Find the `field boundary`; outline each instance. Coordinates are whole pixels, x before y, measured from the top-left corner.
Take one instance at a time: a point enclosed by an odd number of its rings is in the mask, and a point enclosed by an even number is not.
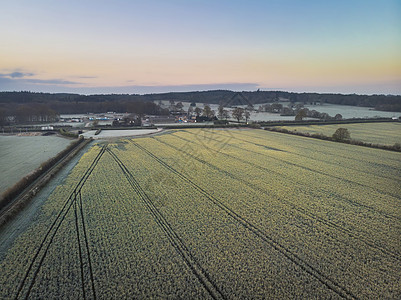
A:
[[[352,118],[354,119],[331,120],[310,120],[294,121],[296,120],[291,121],[285,120],[271,121],[257,122],[262,126],[296,126],[319,125],[329,125],[344,124],[365,123],[369,123],[392,122],[399,122],[398,120],[394,120],[391,118],[374,118],[376,119],[370,118],[366,119],[362,118]]]

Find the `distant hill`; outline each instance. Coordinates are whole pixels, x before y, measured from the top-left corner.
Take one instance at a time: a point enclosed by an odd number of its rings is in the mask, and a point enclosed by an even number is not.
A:
[[[176,92],[140,95],[136,94],[113,94],[85,95],[62,93],[51,94],[47,93],[19,92],[0,92],[0,109],[21,104],[28,104],[39,103],[47,106],[60,113],[85,113],[89,111],[96,112],[96,110],[107,111],[127,111],[134,103],[167,100],[181,101],[213,104],[233,105],[243,105],[263,103],[269,103],[277,101],[287,100],[293,102],[316,103],[324,103],[370,107],[380,110],[393,111],[401,112],[401,96],[385,95],[330,94],[308,93],[296,93],[280,91],[272,91],[238,92],[226,90],[211,90],[213,91]]]

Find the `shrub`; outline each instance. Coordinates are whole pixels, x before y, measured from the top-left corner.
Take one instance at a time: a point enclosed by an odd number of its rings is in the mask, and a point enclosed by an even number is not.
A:
[[[253,123],[248,126],[251,128],[253,128],[257,129],[261,128],[261,125],[257,123]]]
[[[229,122],[226,120],[214,120],[213,124],[216,125],[227,125]]]
[[[399,143],[395,143],[392,148],[395,150],[400,151],[401,149],[401,144]]]
[[[328,137],[320,133],[314,133],[310,135],[312,136],[310,137],[321,139],[327,139]]]
[[[59,131],[61,135],[68,137],[77,138],[78,138],[78,134],[73,133],[69,131],[63,130],[65,129],[60,129]]]
[[[336,141],[349,141],[350,139],[350,134],[347,128],[338,128],[332,136],[332,138]]]

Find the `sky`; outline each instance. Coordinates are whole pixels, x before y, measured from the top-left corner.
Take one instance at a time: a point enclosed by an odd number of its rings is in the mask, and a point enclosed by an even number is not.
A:
[[[401,94],[401,0],[338,0],[334,1],[294,0],[111,0],[1,0],[0,37],[0,91],[71,92],[85,94],[113,93],[136,94],[223,89],[239,91],[274,90],[301,92],[379,94]]]

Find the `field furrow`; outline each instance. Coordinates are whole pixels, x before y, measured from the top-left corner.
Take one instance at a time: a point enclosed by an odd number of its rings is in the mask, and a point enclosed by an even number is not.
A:
[[[401,182],[401,173],[399,168],[401,161],[399,158],[391,162],[391,165],[385,164],[381,174],[370,174],[373,167],[377,172],[381,170],[381,163],[376,156],[374,160],[368,161],[364,161],[364,164],[358,164],[360,153],[356,152],[354,156],[349,152],[347,156],[325,159],[326,160],[319,159],[320,155],[315,154],[332,150],[327,147],[333,143],[325,141],[316,141],[324,144],[317,147],[311,147],[309,155],[301,154],[299,150],[278,150],[284,153],[266,153],[266,149],[275,150],[271,147],[272,139],[265,137],[261,144],[250,139],[244,139],[233,136],[233,138],[250,145],[243,147],[233,144],[240,149],[245,149],[251,153],[269,155],[272,160],[277,160],[279,163],[294,167],[328,176],[337,180],[361,186],[363,188],[378,188],[382,192],[388,193],[393,196],[400,198],[397,187]],[[360,150],[372,154],[379,155],[382,150],[363,148]],[[340,144],[340,146],[351,147],[356,147],[348,145]],[[308,141],[317,142],[312,139],[306,138]],[[221,137],[222,133],[220,132],[215,135]],[[335,169],[337,172],[330,172]],[[393,170],[393,174],[388,173]],[[294,138],[303,138],[294,136]],[[303,148],[297,145],[297,148]],[[362,169],[358,169],[361,165]],[[221,140],[223,142],[224,136]]]
[[[0,262],[0,299],[44,298],[59,299],[331,299],[399,299],[401,295],[400,265],[401,249],[400,233],[401,229],[401,157],[398,153],[299,137],[260,130],[182,129],[165,131],[153,136],[101,142],[92,146],[64,180],[44,203],[29,227],[15,240]]]
[[[109,149],[110,154],[121,169],[129,182],[134,191],[138,194],[153,216],[155,221],[164,232],[169,239],[171,244],[180,255],[191,270],[213,299],[226,299],[214,282],[210,280],[210,276],[204,270],[197,262],[191,254],[185,244],[157,208],[135,179],[134,177],[121,160]]]
[[[241,141],[247,142],[251,142],[263,147],[267,141],[270,144],[278,144],[282,150],[304,158],[311,158],[325,164],[332,162],[336,163],[339,160],[348,162],[349,168],[365,172],[370,175],[372,175],[370,171],[373,168],[382,176],[392,179],[401,180],[401,173],[399,167],[400,160],[399,153],[390,151],[384,155],[380,155],[382,150],[376,149],[372,149],[339,143],[335,143],[314,139],[296,136],[290,136],[283,134],[272,132],[262,132],[248,131],[244,134],[243,130],[235,133],[230,133],[231,136]]]
[[[301,185],[300,188],[293,188],[296,183],[296,179],[283,181],[284,183],[291,182],[291,186],[282,186],[283,176],[271,176],[270,172],[274,172],[269,164],[258,173],[255,169],[259,169],[252,165],[252,171],[256,176],[256,180],[252,180],[246,171],[249,166],[231,158],[224,157],[223,151],[218,152],[205,145],[200,148],[214,154],[209,158],[204,157],[209,153],[200,154],[199,147],[195,147],[189,151],[182,150],[188,145],[187,141],[181,144],[179,140],[173,139],[170,144],[164,142],[164,144],[173,149],[180,152],[190,160],[195,160],[216,170],[225,176],[231,177],[238,182],[245,184],[255,191],[260,191],[268,196],[273,195],[283,203],[295,209],[302,214],[306,215],[317,220],[330,227],[336,228],[341,230],[352,237],[361,239],[369,245],[391,254],[396,258],[399,258],[398,250],[399,250],[397,237],[398,233],[401,229],[399,219],[397,215],[393,216],[378,209],[380,218],[377,217],[377,212],[371,208],[362,207],[362,211],[353,209],[358,204],[349,200],[343,205],[344,198],[336,197],[336,191],[316,193],[316,189],[311,188],[305,189],[305,185]],[[373,242],[369,238],[376,233],[378,227],[384,231],[388,231],[387,237],[390,241],[383,244],[394,243],[393,249],[385,249],[380,245],[384,243],[381,238]],[[367,212],[371,215],[371,220],[376,222],[367,228],[373,228],[373,232],[359,232],[358,219],[365,221]],[[340,207],[342,211],[342,220],[337,217],[333,219],[333,214],[337,212]],[[162,138],[154,138],[159,142],[163,143]],[[257,162],[262,163],[264,158],[259,158]],[[218,161],[217,166],[209,162]],[[311,207],[314,207],[314,212],[307,209]],[[302,204],[297,200],[302,197]],[[234,161],[235,167],[230,167]]]
[[[355,206],[361,206],[369,210],[373,210],[383,214],[388,217],[400,219],[399,214],[393,214],[398,208],[398,204],[399,194],[394,195],[381,191],[371,190],[369,194],[376,193],[381,198],[389,196],[389,206],[395,202],[395,206],[391,207],[388,212],[382,210],[382,202],[379,203],[372,198],[361,197],[359,202],[351,197],[360,193],[357,192],[351,193],[349,186],[351,184],[357,185],[357,189],[360,184],[345,180],[341,179],[337,183],[338,176],[333,181],[333,176],[307,168],[314,180],[310,180],[304,170],[299,170],[298,166],[290,163],[293,167],[284,166],[281,162],[277,162],[270,160],[269,154],[264,151],[254,151],[249,147],[245,149],[233,144],[225,144],[224,149],[218,149],[212,144],[199,144],[187,137],[185,137],[181,134],[175,134],[173,136],[183,140],[183,142],[174,142],[176,149],[183,150],[192,143],[192,148],[196,145],[205,148],[211,152],[215,153],[217,158],[221,155],[237,160],[249,165],[253,168],[261,169],[277,176],[281,179],[285,179],[290,181],[305,189],[307,188],[311,194],[320,191],[324,194],[329,194],[337,199],[341,199]],[[393,187],[399,192],[398,183],[394,181],[386,180],[381,179],[386,186]],[[345,192],[338,188],[342,184],[346,184]],[[336,186],[336,190],[329,190],[332,186]],[[362,186],[362,190],[366,193],[366,186]],[[216,143],[220,143],[220,140],[212,139]],[[323,184],[325,179],[328,184]],[[228,148],[235,148],[233,151]],[[193,153],[193,149],[188,149]],[[312,182],[315,186],[310,186]]]
[[[161,206],[160,209],[184,241],[189,241],[189,248],[215,281],[225,295],[237,295],[241,297],[262,295],[268,293],[277,297],[293,297],[298,295],[311,296],[311,286],[318,293],[337,293],[335,284],[320,275],[301,260],[284,248],[272,242],[265,233],[259,232],[260,237],[256,236],[257,229],[249,229],[252,225],[234,214],[226,209],[221,210],[210,204],[210,196],[203,191],[195,188],[189,181],[177,175],[173,177],[168,173],[172,172],[161,165],[159,167],[144,157],[137,159],[140,154],[135,151],[135,155],[126,156],[116,151],[117,156],[122,158],[134,170],[142,170],[146,169],[147,177],[139,177],[140,183]],[[300,281],[295,280],[297,294],[280,289],[274,290],[270,288],[279,286],[290,277],[293,281],[295,275],[304,278]],[[238,256],[242,249],[249,249],[243,253],[250,253],[249,245],[253,247],[251,252],[256,249],[264,249],[262,253],[258,250],[257,256],[247,257]],[[248,273],[241,270],[241,266],[246,266],[245,270],[252,273],[256,283],[249,286]],[[232,245],[238,254],[233,257],[223,257],[223,253],[230,254],[229,245]],[[157,188],[161,185],[168,184],[169,190]],[[281,274],[279,277],[271,277],[267,274]],[[272,287],[266,286],[266,280],[272,283]],[[310,283],[302,288],[303,280]],[[347,293],[339,290],[337,296]],[[236,268],[236,273],[231,273],[232,268]],[[275,264],[278,259],[282,267]],[[292,274],[287,272],[290,270],[297,270]],[[261,266],[260,261],[267,262]],[[273,266],[269,261],[274,261]],[[309,272],[304,270],[309,267]],[[180,198],[176,197],[179,192]],[[156,180],[152,179],[156,175]],[[208,249],[205,253],[204,249]]]

